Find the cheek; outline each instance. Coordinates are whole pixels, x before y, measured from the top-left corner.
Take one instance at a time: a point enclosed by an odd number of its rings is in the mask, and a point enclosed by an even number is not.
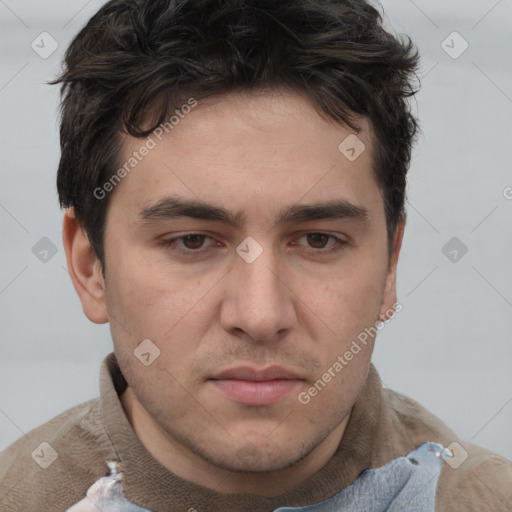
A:
[[[109,312],[112,337],[116,354],[123,360],[122,369],[133,375],[132,383],[140,382],[140,389],[160,389],[173,390],[171,394],[180,395],[179,385],[175,382],[189,382],[191,378],[187,371],[195,365],[197,349],[203,334],[204,327],[209,322],[197,320],[207,318],[205,308],[208,301],[201,300],[216,281],[206,279],[202,282],[181,273],[163,275],[157,264],[142,263],[141,258],[132,257],[131,259],[125,258],[107,275],[108,283],[106,290],[107,307]],[[136,356],[143,340],[151,340],[152,344],[145,345],[159,357],[146,368]],[[152,400],[152,396],[149,392],[147,399]]]
[[[351,265],[346,273],[332,280],[319,291],[316,296],[316,304],[312,308],[340,339],[345,339],[349,336],[355,335],[369,325],[374,323],[378,318],[385,285],[385,273],[383,269],[372,265]]]
[[[153,339],[159,337],[159,332],[154,328],[161,320],[162,314],[159,306],[163,298],[157,285],[149,280],[140,277],[135,272],[125,273],[121,269],[110,274],[106,292],[106,300],[112,327],[116,332],[117,337],[122,338],[123,344],[130,345],[136,344],[146,338]]]
[[[365,345],[358,342],[358,346],[344,347],[339,346],[338,350],[334,350],[325,366],[317,373],[315,381],[311,382],[307,388],[303,389],[297,398],[299,410],[313,429],[323,428],[327,425],[335,425],[342,421],[349,412],[366,380],[371,358],[372,348],[370,343]]]
[[[317,351],[321,364],[315,373],[316,382],[305,393],[304,400],[311,400],[312,406],[332,410],[333,415],[339,414],[339,410],[346,410],[356,396],[366,377],[372,355],[374,338],[372,330],[378,319],[385,281],[385,274],[382,267],[374,265],[353,265],[350,272],[322,287],[316,297],[318,302],[312,309],[319,312],[323,331],[313,334],[317,341]],[[316,421],[313,414],[311,421]]]
[[[196,401],[191,398],[191,394],[187,391],[190,387],[188,381],[184,387],[184,376],[178,374],[176,370],[168,366],[161,356],[149,366],[145,366],[127,350],[116,351],[116,356],[123,375],[140,402],[153,418],[158,418],[160,424],[170,424],[184,419],[193,415],[202,415],[201,409]],[[206,421],[207,417],[201,417],[201,421]]]
[[[163,275],[162,271],[168,270],[164,266],[160,266],[148,261],[131,248],[125,252],[129,257],[121,257],[122,251],[114,251],[110,253],[115,264],[107,267],[107,278],[106,295],[107,307],[113,323],[117,323],[120,336],[131,339],[136,342],[146,338],[158,340],[191,308],[191,304],[194,300],[196,293],[183,293],[185,286],[186,277],[179,274]]]

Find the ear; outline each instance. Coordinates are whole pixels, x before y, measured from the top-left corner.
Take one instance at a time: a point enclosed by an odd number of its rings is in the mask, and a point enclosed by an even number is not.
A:
[[[392,250],[389,263],[388,270],[380,313],[379,320],[384,321],[393,316],[397,301],[396,282],[396,275],[397,265],[405,228],[405,216],[397,225],[393,241]]]
[[[101,264],[94,251],[86,235],[75,217],[74,208],[70,208],[65,211],[63,222],[63,243],[66,255],[68,269],[74,287],[80,299],[84,313],[91,322],[101,324],[109,321],[105,299],[105,283],[103,278]]]

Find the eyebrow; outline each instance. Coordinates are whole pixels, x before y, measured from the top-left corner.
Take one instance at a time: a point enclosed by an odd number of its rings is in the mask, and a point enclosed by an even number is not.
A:
[[[242,211],[232,212],[222,207],[199,200],[191,200],[172,196],[168,196],[154,204],[143,209],[139,214],[139,219],[142,224],[148,224],[160,221],[184,217],[224,223],[234,227],[241,227],[246,221],[246,216]],[[294,205],[281,210],[275,220],[275,224],[282,224],[297,223],[316,220],[344,220],[367,223],[370,218],[369,211],[364,207],[340,199],[308,204]]]

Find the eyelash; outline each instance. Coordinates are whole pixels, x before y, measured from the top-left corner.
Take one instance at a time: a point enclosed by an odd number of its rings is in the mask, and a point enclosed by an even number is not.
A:
[[[207,238],[211,238],[210,236],[199,233],[191,233],[170,239],[162,239],[160,245],[166,248],[170,248],[175,251],[182,254],[189,255],[200,254],[206,251],[208,249],[182,249],[177,242],[191,236],[199,236]],[[327,256],[342,251],[348,243],[333,235],[321,232],[309,232],[302,235],[301,238],[305,236],[314,234],[317,235],[323,235],[328,237],[334,239],[335,243],[330,249],[314,249],[307,251],[310,255],[323,255]]]

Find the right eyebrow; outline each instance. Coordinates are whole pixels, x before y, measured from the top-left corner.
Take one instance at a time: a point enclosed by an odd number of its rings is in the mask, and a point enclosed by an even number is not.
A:
[[[159,201],[155,204],[144,208],[139,214],[140,220],[144,223],[149,223],[181,217],[188,217],[205,220],[216,221],[228,224],[235,227],[240,226],[245,220],[245,216],[240,212],[232,213],[222,207],[214,205],[198,200],[183,199],[178,197],[170,196]]]

